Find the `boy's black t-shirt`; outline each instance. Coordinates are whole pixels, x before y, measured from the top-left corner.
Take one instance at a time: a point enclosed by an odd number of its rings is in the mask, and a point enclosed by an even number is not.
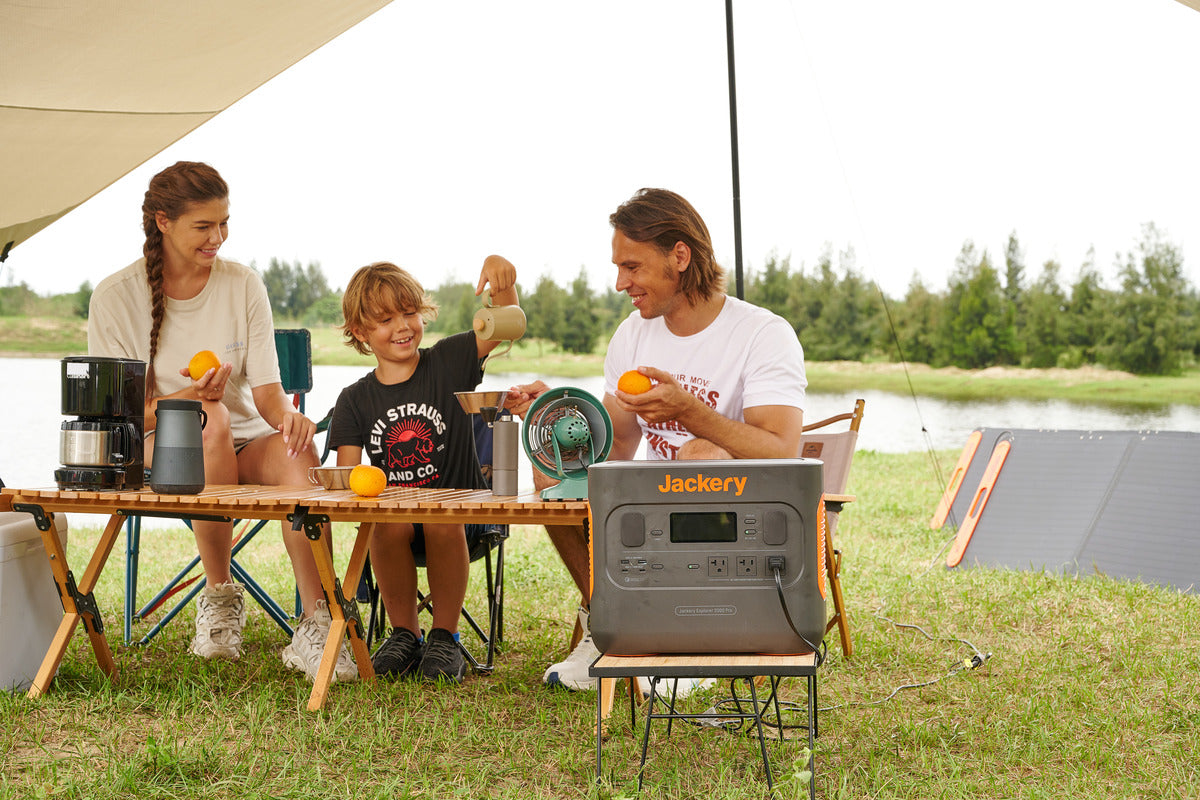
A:
[[[444,338],[428,349],[422,348],[416,370],[408,380],[392,386],[380,383],[373,370],[339,394],[329,431],[330,447],[361,446],[372,464],[385,470],[388,485],[430,488],[486,489],[474,445],[472,422],[454,395],[455,391],[474,391],[484,375],[473,330]]]

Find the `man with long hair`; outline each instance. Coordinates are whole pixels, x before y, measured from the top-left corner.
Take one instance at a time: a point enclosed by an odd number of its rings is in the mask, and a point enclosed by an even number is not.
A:
[[[687,200],[672,191],[642,188],[609,217],[613,228],[612,261],[617,270],[615,288],[628,295],[635,309],[614,332],[605,357],[605,406],[614,424],[610,460],[632,460],[644,440],[649,460],[755,458],[794,458],[799,452],[806,384],[802,348],[791,325],[779,315],[725,294],[725,274],[714,258],[711,236],[701,216]],[[568,658],[546,670],[544,681],[574,690],[595,689],[596,681],[587,670],[598,654],[588,631],[587,608],[581,606],[578,619],[585,635]],[[576,528],[547,526],[548,533],[584,598],[589,598],[589,547]],[[508,404],[521,413],[547,386],[541,382],[511,389]],[[651,389],[631,394],[619,388],[620,377],[633,369],[651,380]],[[535,485],[540,487],[548,480],[535,471]]]

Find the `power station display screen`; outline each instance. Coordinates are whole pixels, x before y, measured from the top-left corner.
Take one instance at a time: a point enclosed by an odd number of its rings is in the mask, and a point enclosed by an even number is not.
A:
[[[675,543],[737,542],[737,512],[681,512],[670,514],[670,542]]]

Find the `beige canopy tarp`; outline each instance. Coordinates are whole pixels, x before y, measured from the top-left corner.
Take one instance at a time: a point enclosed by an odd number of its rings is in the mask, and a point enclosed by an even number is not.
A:
[[[0,253],[22,242],[293,64],[386,5],[389,0],[61,0],[54,2],[0,2]]]
[[[305,56],[387,4],[387,0],[27,0],[0,0],[0,254],[36,233]],[[1178,1],[1200,12],[1200,0]]]

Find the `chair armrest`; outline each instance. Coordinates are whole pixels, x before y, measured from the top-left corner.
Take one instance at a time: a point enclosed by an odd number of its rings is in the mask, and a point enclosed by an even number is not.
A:
[[[845,504],[856,500],[856,495],[841,494],[824,494],[823,499],[824,505],[827,511],[836,512],[840,512]]]

